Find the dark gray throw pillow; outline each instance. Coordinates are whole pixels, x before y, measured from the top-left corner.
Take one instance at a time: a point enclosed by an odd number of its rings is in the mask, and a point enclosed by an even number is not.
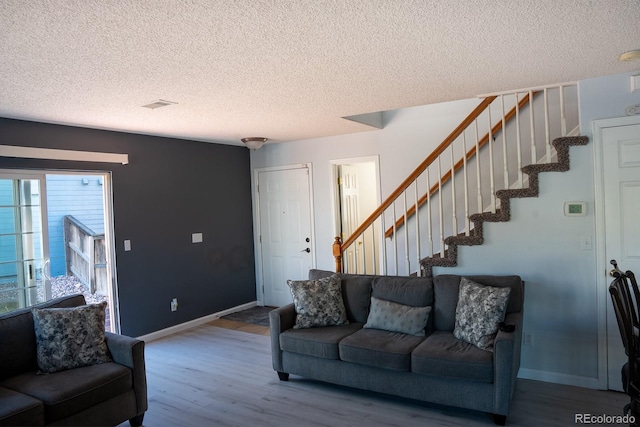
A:
[[[511,290],[509,287],[494,287],[481,285],[462,276],[460,283],[458,302],[456,309],[454,335],[457,338],[474,345],[483,350],[493,351],[494,341],[499,328],[499,323],[503,321]]]
[[[290,288],[296,313],[296,322],[294,326],[295,329],[300,329],[324,326],[334,326],[348,324],[346,312],[342,295],[341,282],[340,278],[336,273],[329,277],[313,280],[300,281],[288,280],[287,283]]]
[[[32,309],[37,348],[37,362],[41,373],[51,373],[63,370],[108,362],[112,360],[105,339],[105,310],[108,303],[103,303],[66,308],[60,308]]]

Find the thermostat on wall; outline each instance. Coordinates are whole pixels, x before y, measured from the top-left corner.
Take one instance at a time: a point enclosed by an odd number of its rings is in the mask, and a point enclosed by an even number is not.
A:
[[[565,202],[564,207],[564,216],[586,216],[586,202],[581,202],[573,201],[571,202]]]

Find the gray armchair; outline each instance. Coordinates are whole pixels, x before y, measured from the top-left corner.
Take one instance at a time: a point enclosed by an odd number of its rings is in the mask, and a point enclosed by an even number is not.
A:
[[[105,332],[106,343],[113,361],[94,365],[65,370],[39,376],[36,352],[37,346],[31,307],[0,315],[0,414],[0,425],[116,425],[128,419],[132,426],[140,426],[148,406],[144,352],[144,342],[130,337]],[[73,295],[52,300],[34,307],[47,308],[75,307],[86,304],[83,295]]]

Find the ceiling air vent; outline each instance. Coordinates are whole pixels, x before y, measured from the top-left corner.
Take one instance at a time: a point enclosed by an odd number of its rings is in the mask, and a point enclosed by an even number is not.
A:
[[[175,102],[160,99],[158,100],[153,102],[142,106],[142,107],[152,109],[152,110],[163,107],[175,104],[178,104]]]

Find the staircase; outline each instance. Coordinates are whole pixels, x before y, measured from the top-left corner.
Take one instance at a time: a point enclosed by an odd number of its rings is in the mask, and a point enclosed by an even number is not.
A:
[[[588,141],[586,137],[575,136],[579,127],[577,105],[577,89],[575,84],[562,84],[485,96],[474,110],[461,123],[343,243],[337,236],[333,248],[337,271],[346,273],[432,276],[432,266],[448,267],[457,265],[459,245],[479,245],[483,243],[483,223],[488,222],[502,222],[510,220],[510,199],[539,196],[538,177],[541,172],[564,171],[569,169],[569,148],[573,145],[585,145]]]

